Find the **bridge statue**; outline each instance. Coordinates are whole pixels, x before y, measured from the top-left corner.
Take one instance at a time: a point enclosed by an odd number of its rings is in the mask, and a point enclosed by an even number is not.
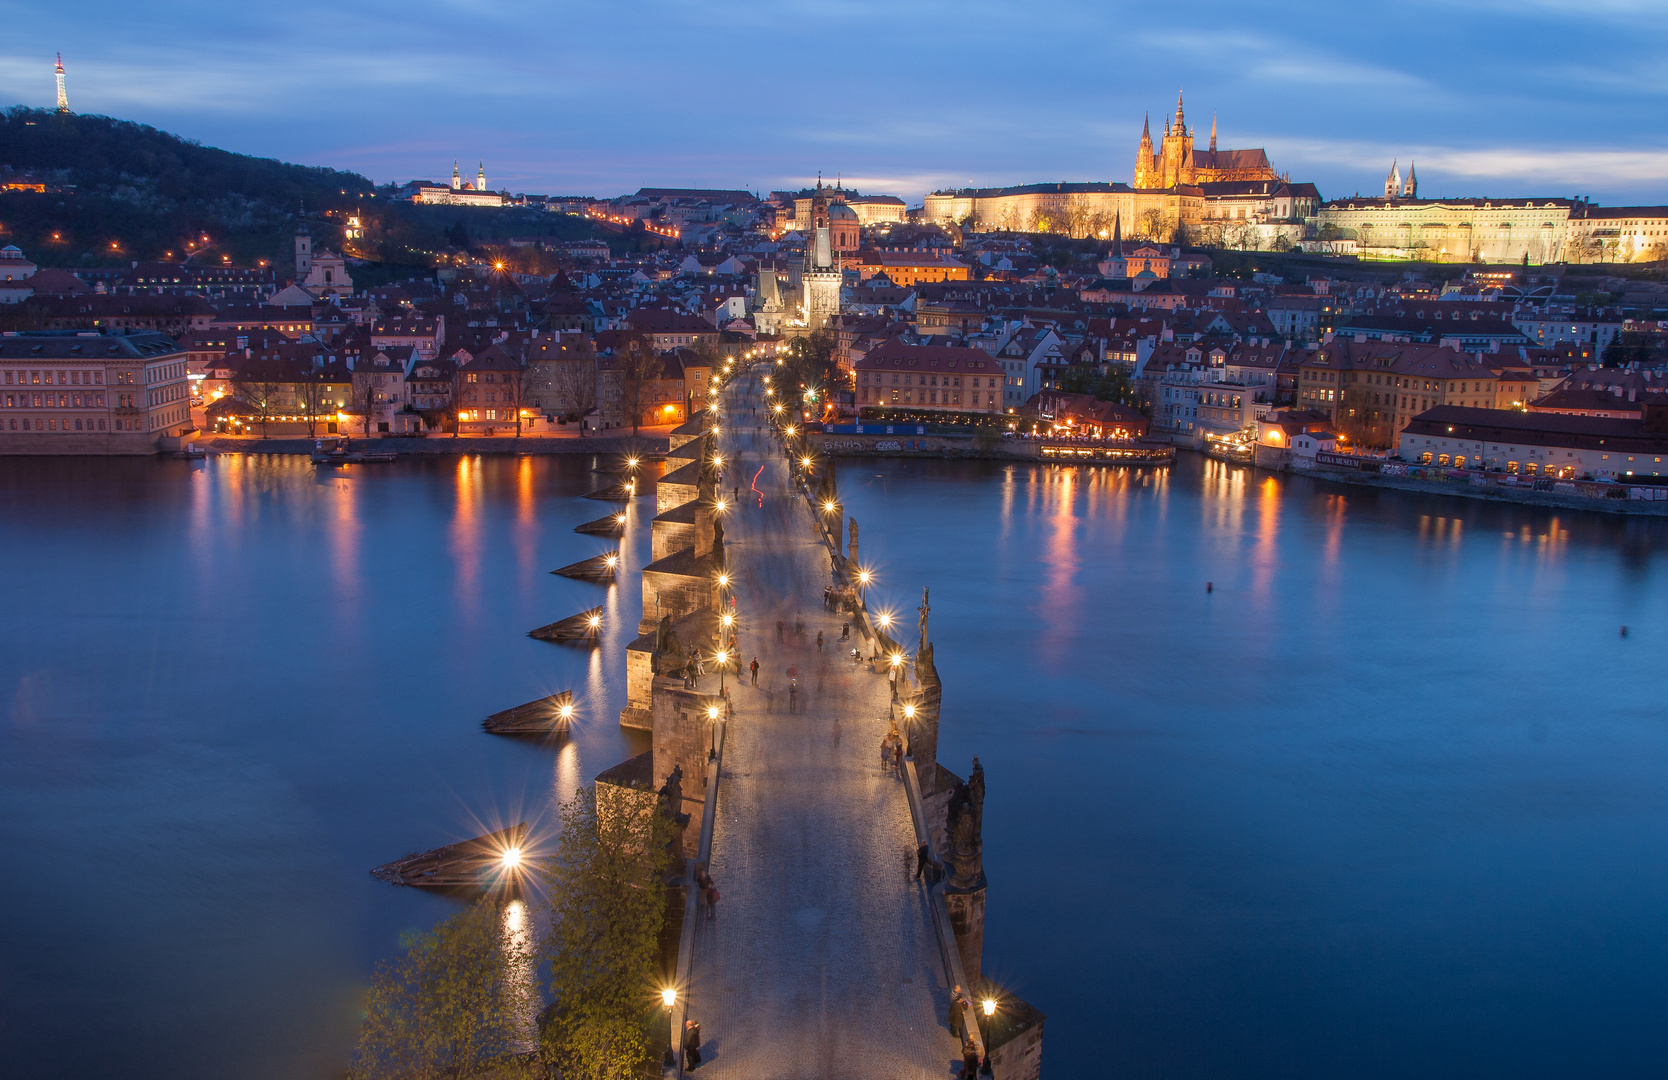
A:
[[[922,602],[918,609],[920,613],[919,626],[920,646],[926,646],[928,639],[928,619],[930,611],[930,605],[928,601],[929,590],[924,586]]]
[[[955,889],[970,890],[982,887],[984,883],[982,864],[982,811],[985,789],[984,771],[976,756],[969,779],[956,785],[946,810],[949,847],[948,860],[951,864],[949,886]]]

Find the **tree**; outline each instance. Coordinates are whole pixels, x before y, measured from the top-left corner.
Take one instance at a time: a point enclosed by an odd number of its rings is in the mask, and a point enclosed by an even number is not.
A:
[[[355,1080],[422,1080],[476,1076],[491,1067],[503,1079],[530,1073],[518,1056],[526,1047],[530,1020],[538,1001],[523,966],[513,954],[515,930],[495,903],[483,900],[408,940],[403,957],[380,964],[373,979],[351,1076]]]
[[[659,379],[664,368],[664,361],[653,351],[649,340],[634,335],[616,355],[621,379],[622,406],[629,413],[634,437],[638,433],[645,407],[650,404],[652,382]]]
[[[510,401],[515,413],[517,439],[522,435],[522,410],[534,402],[534,372],[531,365],[522,363],[515,370],[502,373],[508,385],[505,396]]]
[[[298,408],[305,421],[309,438],[315,438],[320,407],[323,401],[325,391],[321,373],[314,371],[300,372],[293,386],[293,394]]]
[[[252,420],[260,425],[262,439],[267,437],[267,426],[273,416],[279,414],[279,396],[283,390],[283,384],[264,372],[252,373],[248,379],[233,379],[233,392],[248,408]]]
[[[362,434],[368,438],[372,416],[379,396],[377,388],[375,371],[355,372],[352,387],[352,403],[354,408],[360,411],[362,420]]]
[[[551,383],[558,409],[561,414],[583,419],[597,404],[597,377],[595,357],[588,347],[570,357],[565,357],[551,362]]]
[[[554,1007],[541,1036],[541,1055],[564,1076],[600,1080],[637,1080],[659,1040],[650,1035],[652,1023],[663,1022],[654,993],[660,953],[659,938],[665,917],[670,821],[643,803],[599,807],[596,787],[584,786],[560,809],[561,829],[557,852],[545,867],[550,919],[545,948]]]

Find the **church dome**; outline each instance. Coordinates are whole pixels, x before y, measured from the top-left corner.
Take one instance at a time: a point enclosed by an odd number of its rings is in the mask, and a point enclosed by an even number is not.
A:
[[[828,208],[828,215],[831,221],[836,220],[857,220],[857,214],[851,207],[844,203],[833,203]]]

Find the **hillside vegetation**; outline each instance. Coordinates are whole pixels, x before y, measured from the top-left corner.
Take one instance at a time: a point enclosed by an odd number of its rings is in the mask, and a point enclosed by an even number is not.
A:
[[[6,192],[0,195],[0,227],[6,242],[17,244],[42,264],[74,267],[125,263],[137,259],[160,259],[207,234],[215,251],[245,265],[286,251],[300,217],[364,204],[374,190],[370,180],[352,172],[296,165],[207,147],[145,125],[101,116],[61,115],[45,110],[13,107],[0,114],[0,164],[16,174],[30,174],[57,189],[48,193]]]

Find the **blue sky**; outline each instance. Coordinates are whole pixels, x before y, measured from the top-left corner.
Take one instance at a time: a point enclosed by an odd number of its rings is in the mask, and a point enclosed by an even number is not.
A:
[[[380,181],[447,177],[454,157],[470,172],[484,160],[490,184],[516,191],[611,195],[653,184],[773,189],[838,172],[862,190],[910,198],[941,185],[1129,179],[1143,114],[1171,112],[1180,86],[1202,145],[1215,112],[1224,148],[1265,146],[1276,167],[1334,197],[1379,189],[1392,158],[1417,160],[1422,195],[1589,195],[1605,204],[1668,202],[1668,0],[1398,0],[1394,2],[1008,2],[629,0],[599,3],[438,0],[254,3],[0,0],[0,103],[52,104],[52,54],[64,52],[73,109],[133,119],[233,150],[354,169]]]

